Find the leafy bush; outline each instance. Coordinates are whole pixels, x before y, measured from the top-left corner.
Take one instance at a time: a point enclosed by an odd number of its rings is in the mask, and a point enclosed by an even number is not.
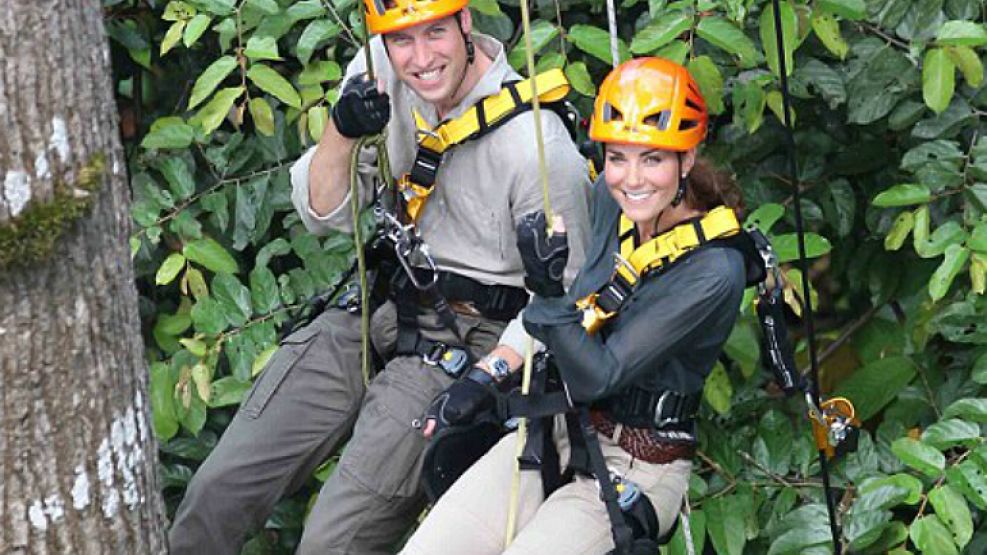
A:
[[[985,6],[976,0],[813,0],[781,3],[794,108],[798,178],[807,225],[824,391],[851,398],[865,423],[858,450],[833,465],[845,544],[858,553],[981,553],[987,551],[987,456],[982,427],[987,418],[987,300],[987,140],[983,137],[987,90],[984,84]],[[355,0],[103,0],[118,79],[121,122],[128,143],[137,230],[132,241],[149,355],[154,416],[169,503],[173,508],[198,463],[208,454],[254,377],[275,348],[279,329],[307,300],[337,283],[353,258],[352,238],[338,234],[318,239],[306,233],[290,206],[287,167],[322,134],[344,67],[362,41]],[[760,350],[750,307],[746,305],[723,359],[706,386],[701,451],[690,492],[691,526],[698,550],[709,542],[717,553],[827,553],[831,548],[816,453],[801,401],[780,399],[760,369]],[[788,174],[771,3],[764,0],[625,0],[617,7],[621,55],[661,55],[689,65],[715,115],[705,153],[736,172],[752,211],[748,218],[769,231],[783,261],[796,259],[791,182]],[[539,69],[563,67],[574,88],[572,99],[585,114],[610,61],[604,2],[593,0],[537,1],[532,31]],[[245,551],[291,551],[317,480],[301,494],[284,502]],[[507,42],[512,65],[524,64],[517,0],[473,0],[476,27]],[[800,312],[801,273],[786,263],[793,320]],[[681,526],[667,552],[684,553]],[[805,337],[798,346],[805,366]]]

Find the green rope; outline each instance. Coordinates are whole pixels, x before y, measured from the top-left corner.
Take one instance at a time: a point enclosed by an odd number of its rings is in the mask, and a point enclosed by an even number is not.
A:
[[[353,222],[353,233],[360,287],[361,305],[361,371],[365,387],[369,386],[370,378],[369,343],[369,300],[366,264],[360,217],[360,204],[358,198],[359,176],[358,171],[359,157],[364,145],[370,141],[371,137],[361,137],[352,150],[350,164],[350,203]]]

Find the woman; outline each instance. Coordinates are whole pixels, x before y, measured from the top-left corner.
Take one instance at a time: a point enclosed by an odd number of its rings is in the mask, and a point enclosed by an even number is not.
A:
[[[536,295],[524,312],[524,326],[550,349],[573,402],[591,406],[590,418],[610,472],[626,492],[641,491],[657,517],[657,536],[670,530],[687,489],[695,443],[693,420],[705,382],[733,326],[745,285],[745,257],[724,239],[740,232],[736,214],[742,200],[734,183],[696,158],[696,148],[706,134],[707,112],[698,88],[684,67],[660,58],[641,58],[621,64],[603,81],[591,121],[590,138],[605,146],[604,171],[593,192],[593,236],[586,263],[566,296],[561,288],[561,269],[566,258],[565,237],[558,229],[546,238],[543,214],[528,215],[518,226],[518,240],[527,273],[527,285]],[[517,534],[507,551],[503,550],[517,437],[511,433],[485,455],[442,497],[404,549],[409,554],[559,553],[568,555],[606,553],[613,549],[610,521],[595,477],[579,475],[544,499],[540,474],[522,471]],[[569,459],[570,441],[565,426],[555,428],[555,440],[563,465]]]

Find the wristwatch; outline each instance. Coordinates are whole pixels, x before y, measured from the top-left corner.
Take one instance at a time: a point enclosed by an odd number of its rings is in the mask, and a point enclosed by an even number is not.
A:
[[[511,369],[509,363],[504,358],[494,355],[488,355],[482,359],[482,361],[490,371],[495,381],[499,383],[505,380],[511,373]]]

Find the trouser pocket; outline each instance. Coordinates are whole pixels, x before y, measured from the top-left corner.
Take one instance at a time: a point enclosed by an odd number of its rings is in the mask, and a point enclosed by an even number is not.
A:
[[[259,417],[291,369],[298,361],[311,347],[320,331],[317,326],[309,325],[293,333],[284,339],[276,352],[256,379],[252,388],[240,409],[240,413],[249,418],[255,418]]]
[[[436,374],[441,374],[436,369],[422,366],[421,362],[411,357],[402,357],[390,363],[387,369],[376,377],[370,388],[352,437],[340,462],[340,469],[369,490],[385,498],[409,497],[419,492],[422,454],[427,441],[421,434],[421,418],[430,400],[441,391],[449,379],[442,375],[438,380]]]

